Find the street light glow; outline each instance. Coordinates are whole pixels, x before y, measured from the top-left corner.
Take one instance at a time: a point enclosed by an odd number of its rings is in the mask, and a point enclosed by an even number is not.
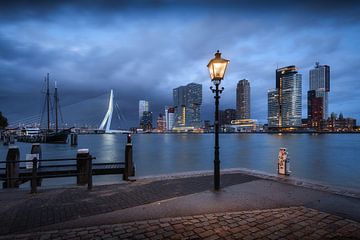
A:
[[[207,66],[209,70],[210,73],[210,77],[212,81],[219,81],[220,84],[220,82],[224,77],[227,66],[229,62],[230,61],[222,58],[221,59],[221,54],[218,49],[217,52],[215,54],[215,58],[211,59]]]

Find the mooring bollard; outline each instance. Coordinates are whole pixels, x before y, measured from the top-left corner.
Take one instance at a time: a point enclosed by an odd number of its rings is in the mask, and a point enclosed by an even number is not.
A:
[[[125,147],[125,165],[123,177],[123,180],[129,180],[129,176],[133,176],[135,175],[135,171],[133,163],[132,145],[131,140],[129,144],[128,142]]]
[[[278,156],[278,174],[285,175],[290,175],[291,171],[290,170],[290,158],[288,156],[288,151],[287,153],[286,148],[280,148]]]
[[[31,154],[38,154],[38,158],[37,156],[38,162],[38,169],[41,168],[41,164],[42,156],[41,146],[40,143],[34,143],[33,145],[32,143]],[[43,179],[39,178],[37,180],[37,186],[41,186],[42,180]]]
[[[72,133],[70,136],[71,140],[71,146],[77,146],[78,144],[78,135],[76,133]]]
[[[32,159],[32,172],[31,187],[31,191],[32,195],[33,193],[37,193],[37,185],[38,187],[37,176],[38,164],[38,160],[36,157]]]
[[[15,188],[19,187],[18,179],[19,175],[19,164],[20,152],[18,146],[10,146],[8,150],[7,156],[6,159],[6,180],[3,184],[3,188]]]
[[[91,158],[90,154],[89,153],[89,149],[78,149],[77,154],[77,173],[78,171],[77,180],[77,185],[84,185],[88,183],[89,178],[88,174],[89,170],[89,162],[90,164],[89,158]]]

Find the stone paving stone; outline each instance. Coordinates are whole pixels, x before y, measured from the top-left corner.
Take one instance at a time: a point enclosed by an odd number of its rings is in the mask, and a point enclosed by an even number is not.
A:
[[[296,207],[270,210],[223,213],[219,213],[211,215],[201,215],[188,217],[166,218],[156,220],[142,221],[118,224],[79,228],[45,232],[41,232],[26,234],[8,235],[0,237],[0,240],[7,239],[32,239],[36,240],[57,239],[326,239],[360,239],[360,223],[356,222],[333,215],[323,213],[312,209],[301,207]],[[298,222],[299,216],[303,216],[301,222]],[[281,220],[286,216],[286,221]]]
[[[30,231],[31,229],[75,219],[79,217],[85,217],[137,206],[158,201],[213,189],[213,180],[212,176],[201,176],[195,177],[148,181],[141,181],[124,184],[101,186],[94,186],[93,191],[87,191],[86,188],[75,188],[48,190],[42,191],[35,195],[30,195],[25,199],[5,209],[1,209],[2,205],[0,201],[0,235]],[[222,177],[222,186],[225,187],[259,179],[256,177],[238,173],[232,174],[224,174]]]

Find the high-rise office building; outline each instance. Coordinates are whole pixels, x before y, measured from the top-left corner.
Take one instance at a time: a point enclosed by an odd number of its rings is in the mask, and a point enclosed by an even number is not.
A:
[[[236,92],[236,115],[237,119],[250,119],[251,115],[250,114],[250,84],[248,80],[244,79],[238,82]]]
[[[173,89],[173,96],[175,117],[175,121],[174,125],[177,127],[201,127],[201,122],[200,109],[202,102],[202,84],[191,83],[190,84]]]
[[[328,117],[328,97],[330,90],[330,67],[327,65],[320,65],[319,62],[316,62],[315,67],[309,71],[309,91],[315,90],[315,96],[313,97],[319,98],[319,97],[323,99],[322,101],[323,107],[322,115],[322,119],[327,119]],[[309,101],[308,104],[310,104]]]
[[[292,66],[283,67],[276,70],[276,90],[270,90],[268,93],[268,123],[269,127],[301,127],[302,107],[301,99],[302,91],[302,75],[297,73],[296,68],[293,64]]]
[[[315,128],[320,128],[321,126],[321,122],[323,118],[324,113],[324,109],[323,106],[324,106],[323,102],[324,98],[322,97],[317,97],[316,90],[309,90],[308,93],[307,98],[308,96],[308,127]]]
[[[152,124],[153,120],[152,112],[148,111],[145,111],[144,110],[143,115],[140,122],[140,127],[145,131],[150,131],[152,130],[153,122]]]
[[[140,100],[139,103],[139,122],[141,122],[143,115],[143,114],[145,111],[149,111],[149,102],[144,100]]]
[[[173,89],[173,99],[175,115],[175,119],[174,126],[179,127],[183,127],[185,126],[186,116],[186,86],[180,86],[180,87]]]
[[[280,127],[279,122],[280,117],[279,104],[279,93],[278,89],[273,89],[268,91],[268,126],[271,127]]]
[[[171,131],[174,126],[174,119],[175,121],[174,117],[175,113],[174,112],[174,108],[172,107],[165,106],[165,120],[166,130]]]

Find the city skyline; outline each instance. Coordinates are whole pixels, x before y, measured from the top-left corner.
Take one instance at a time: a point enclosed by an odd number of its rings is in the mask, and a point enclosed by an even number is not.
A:
[[[245,78],[251,80],[252,93],[252,118],[265,123],[267,116],[267,89],[272,88],[274,76],[273,69],[291,64],[296,65],[303,76],[302,109],[302,119],[307,117],[308,72],[316,61],[331,66],[331,96],[329,102],[329,111],[360,119],[359,107],[360,96],[352,92],[360,87],[360,83],[357,79],[360,70],[358,35],[360,5],[355,1],[340,3],[329,1],[290,3],[285,1],[269,2],[264,1],[246,2],[226,1],[220,6],[210,3],[192,3],[187,1],[155,4],[151,1],[143,4],[129,2],[123,3],[112,2],[91,4],[65,2],[52,4],[36,0],[30,4],[24,2],[1,4],[0,47],[2,53],[0,57],[0,110],[12,122],[39,113],[42,101],[41,90],[43,76],[49,71],[52,79],[57,80],[61,102],[64,107],[64,121],[69,122],[82,122],[81,116],[93,116],[100,122],[105,112],[106,100],[92,104],[76,106],[80,116],[73,115],[74,109],[68,110],[69,105],[95,97],[114,89],[119,105],[130,122],[129,126],[136,126],[138,119],[136,108],[139,99],[148,99],[152,104],[152,112],[157,113],[162,112],[164,105],[173,103],[169,89],[191,82],[203,84],[202,120],[213,119],[213,99],[209,87],[211,83],[205,66],[218,48],[230,62],[223,84],[225,89],[221,99],[221,109],[235,108],[236,81]],[[214,35],[208,24],[211,20],[216,29],[223,29]],[[215,12],[218,17],[215,22],[212,17]],[[85,14],[77,14],[80,9]]]

